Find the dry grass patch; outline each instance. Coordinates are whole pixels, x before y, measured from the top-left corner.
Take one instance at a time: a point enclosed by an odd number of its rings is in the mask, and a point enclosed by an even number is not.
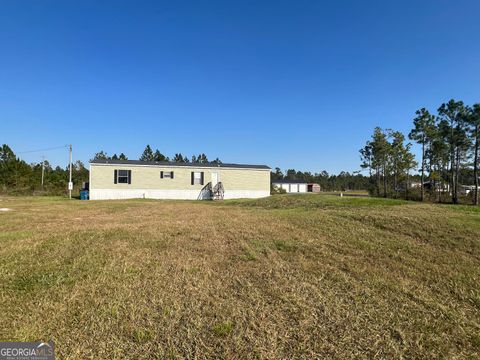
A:
[[[480,213],[467,208],[415,204],[389,200],[319,196],[280,196],[261,200],[215,202],[133,201],[82,202],[59,199],[10,198],[1,203],[15,211],[0,214],[0,307],[0,339],[5,340],[54,340],[61,358],[300,358],[325,357],[347,358],[362,357],[477,357],[480,351],[480,265]]]

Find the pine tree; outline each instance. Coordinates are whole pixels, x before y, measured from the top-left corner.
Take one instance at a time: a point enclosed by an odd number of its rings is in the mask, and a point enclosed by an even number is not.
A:
[[[414,120],[414,127],[411,131],[409,135],[409,139],[413,140],[422,145],[421,172],[421,201],[424,201],[425,193],[425,177],[426,155],[431,145],[432,137],[434,129],[435,123],[435,117],[428,112],[429,111],[424,108],[416,111],[416,117]]]
[[[154,155],[150,145],[147,145],[144,150],[139,160],[141,161],[150,162],[154,161]]]
[[[402,155],[402,165],[405,170],[405,199],[408,199],[409,195],[408,190],[410,186],[410,171],[419,165],[415,159],[415,155],[411,152],[411,145],[410,143],[405,146],[405,150]],[[422,184],[422,189],[423,187],[423,182]]]
[[[465,108],[462,101],[456,101],[452,99],[447,103],[442,104],[439,108],[438,111],[440,121],[443,121],[444,130],[448,130],[445,134],[449,145],[450,161],[450,180],[452,200],[454,204],[458,203],[459,172],[461,165],[463,152],[468,145],[465,124]],[[448,127],[444,126],[448,123]]]
[[[185,161],[186,157],[185,157],[180,153],[176,153],[174,156],[173,161],[176,162],[183,163],[187,161]]]
[[[373,169],[372,160],[373,162],[372,146],[370,141],[367,141],[366,145],[361,149],[360,150],[361,165],[360,165],[362,169],[368,169],[369,173],[369,185],[368,189],[371,194],[376,189],[372,174],[373,174]],[[328,178],[328,173],[326,177]],[[378,192],[376,195],[378,196]]]
[[[96,160],[108,160],[112,158],[106,154],[108,153],[101,151],[96,153],[91,161]]]
[[[391,131],[389,135],[392,139],[392,143],[390,145],[390,154],[391,158],[390,161],[392,169],[393,175],[393,188],[396,199],[398,197],[399,185],[399,181],[405,169],[404,158],[407,151],[404,145],[405,137],[401,132],[395,131]]]
[[[155,152],[153,155],[153,161],[160,162],[164,162],[169,161],[168,157],[167,157],[161,153],[157,148]]]
[[[388,164],[390,148],[390,145],[387,138],[387,134],[380,128],[376,127],[373,134],[371,143],[372,149],[372,153],[373,165],[375,169],[376,173],[377,183],[377,194],[381,193],[380,192],[380,180],[383,179],[383,197],[387,198],[387,189],[388,179],[387,181]]]
[[[200,163],[208,163],[208,159],[206,155],[203,153],[201,154],[199,154],[197,158],[197,162]]]
[[[276,167],[275,170],[275,172],[272,171],[271,174],[271,179],[274,180],[283,180],[284,176],[280,168]]]
[[[7,144],[3,144],[0,148],[0,185],[6,186],[12,185],[13,181],[13,177],[15,170],[16,161],[16,157],[13,151]]]
[[[479,175],[478,171],[479,163],[480,141],[480,103],[472,105],[474,106],[468,110],[468,125],[470,126],[469,133],[473,147],[473,168],[474,184],[475,188],[473,201],[474,205],[479,205]]]

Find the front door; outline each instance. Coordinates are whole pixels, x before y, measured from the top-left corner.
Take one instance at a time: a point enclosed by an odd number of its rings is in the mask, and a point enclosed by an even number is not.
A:
[[[211,175],[211,180],[212,188],[216,186],[218,182],[218,172],[212,172]]]

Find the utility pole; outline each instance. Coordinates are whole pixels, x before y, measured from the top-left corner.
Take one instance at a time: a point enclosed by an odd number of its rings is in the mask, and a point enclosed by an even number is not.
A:
[[[45,158],[46,157],[42,156],[42,167],[41,182],[41,187],[43,191],[44,185],[44,168]]]
[[[70,143],[69,148],[69,154],[70,152],[69,160],[70,158],[69,165],[69,182],[68,186],[69,192],[69,197],[71,200],[72,194],[73,185],[72,180],[72,146]]]

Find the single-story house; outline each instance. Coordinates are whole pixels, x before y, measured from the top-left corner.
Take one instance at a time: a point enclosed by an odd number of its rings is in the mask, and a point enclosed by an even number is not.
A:
[[[469,193],[474,193],[475,189],[475,185],[460,185],[459,188],[459,194],[462,195],[466,195],[464,196],[471,194]],[[479,189],[478,187],[479,191],[480,191],[480,186]]]
[[[316,192],[320,192],[320,185],[315,183],[309,183],[305,181],[297,180],[273,180],[271,185],[275,188],[282,189],[289,193],[297,193]]]
[[[450,186],[449,184],[445,183],[438,182],[436,183],[432,181],[425,181],[423,184],[423,188],[427,190],[431,190],[435,188],[435,191],[439,192],[449,192]],[[422,187],[422,183],[420,182],[411,182],[408,184],[409,188],[416,189],[421,189]]]
[[[111,199],[145,198],[158,199],[216,199],[255,198],[266,197],[270,195],[270,167],[263,165],[192,163],[158,162],[148,162],[133,160],[92,160],[90,164],[89,196],[90,200]]]

